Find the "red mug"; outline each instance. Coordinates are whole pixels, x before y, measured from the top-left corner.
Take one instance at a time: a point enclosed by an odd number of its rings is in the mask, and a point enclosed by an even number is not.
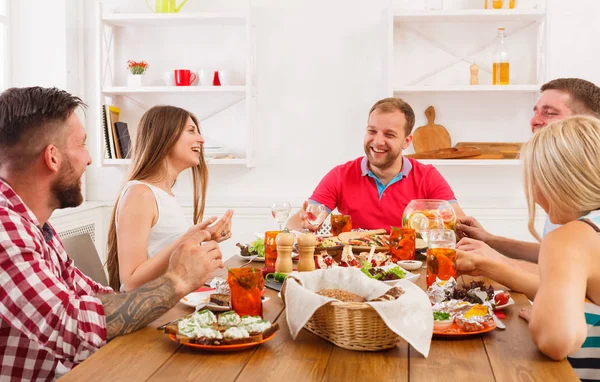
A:
[[[196,79],[196,75],[189,70],[187,69],[176,69],[178,70],[174,70],[175,82],[176,86],[190,86]]]

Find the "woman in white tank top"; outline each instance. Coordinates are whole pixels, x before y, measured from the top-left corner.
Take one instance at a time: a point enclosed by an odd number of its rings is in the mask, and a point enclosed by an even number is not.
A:
[[[184,109],[172,106],[155,106],[147,111],[140,120],[134,145],[131,174],[115,204],[109,228],[107,265],[110,285],[115,290],[130,291],[162,275],[166,271],[172,251],[188,237],[203,229],[207,231],[207,240],[223,241],[231,237],[231,218],[234,211],[228,210],[221,219],[211,226],[216,221],[216,217],[201,221],[204,210],[208,175],[203,149],[204,140],[200,132],[197,118]],[[179,173],[191,168],[193,183],[194,207],[193,224],[186,219],[184,212],[172,191]]]
[[[600,120],[591,117],[573,116],[550,124],[534,135],[521,151],[525,172],[525,187],[528,205],[530,233],[541,242],[539,258],[539,275],[525,271],[509,263],[482,255],[457,250],[457,268],[459,272],[485,276],[526,295],[534,302],[532,307],[521,311],[520,316],[529,321],[531,337],[541,351],[554,360],[563,360],[566,356],[581,380],[600,380],[600,271],[600,174],[597,167],[600,162]],[[542,239],[535,230],[534,222],[536,204],[548,214],[551,223],[561,225]]]

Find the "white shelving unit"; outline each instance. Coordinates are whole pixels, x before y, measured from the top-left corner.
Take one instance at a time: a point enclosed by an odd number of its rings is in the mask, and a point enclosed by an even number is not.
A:
[[[230,153],[238,157],[212,158],[205,154],[208,165],[231,165],[252,167],[255,144],[255,102],[256,96],[253,86],[255,59],[254,31],[250,18],[250,8],[246,13],[234,12],[217,13],[213,12],[193,13],[128,13],[119,13],[98,1],[98,18],[96,27],[98,46],[97,85],[100,103],[98,110],[105,104],[111,103],[120,108],[119,100],[126,99],[133,108],[143,108],[142,112],[158,103],[183,107],[195,113],[203,126],[205,120],[219,114],[225,114],[233,106],[243,101],[245,105],[245,122],[239,123],[226,116],[218,121],[229,125],[228,129],[240,129],[225,135],[230,138],[246,137],[243,157],[239,157],[240,150]],[[232,27],[244,30],[244,50],[241,54],[245,62],[243,83],[236,83],[232,86],[162,86],[155,82],[147,86],[135,87],[121,86],[125,83],[118,78],[123,70],[123,56],[119,61],[115,61],[115,45],[123,43],[117,34],[125,28],[141,28],[134,31],[147,31],[159,27],[167,35],[178,28],[187,33],[194,28],[209,28],[219,31]],[[107,159],[106,152],[102,116],[97,121],[98,162],[102,166],[127,166],[131,164],[131,159]],[[204,114],[198,114],[188,106],[180,105],[181,102],[194,105],[211,103],[212,109]],[[189,62],[189,53],[183,49],[179,58],[184,62]],[[133,139],[132,129],[139,121],[128,119],[128,126]],[[218,56],[222,51],[211,51],[210,54]],[[161,41],[158,46],[165,46],[170,41]],[[156,50],[156,45],[150,44],[148,50]],[[155,58],[151,65],[156,67],[159,60]],[[143,32],[138,34],[143,39],[147,33]],[[201,33],[206,37],[206,29],[201,29]],[[197,67],[190,67],[193,73]],[[160,57],[166,59],[173,59],[173,57]],[[228,146],[228,142],[223,141],[224,146]],[[219,152],[220,157],[227,153]]]
[[[433,92],[499,92],[503,93],[508,92],[525,92],[535,93],[539,92],[541,84],[539,85],[507,85],[503,86],[485,85],[469,85],[447,86],[406,86],[398,87],[393,89],[394,93],[410,93]]]
[[[147,94],[158,94],[163,93],[167,94],[206,93],[236,93],[243,94],[247,91],[245,86],[210,86],[212,87],[204,86],[184,86],[180,87],[176,86],[145,86],[141,87],[108,87],[104,88],[103,93],[107,95]]]
[[[545,10],[541,9],[531,9],[527,10],[513,9],[462,9],[460,10],[435,10],[402,12],[394,12],[393,17],[394,23],[409,22],[488,22],[511,21],[540,21],[544,20],[545,14]]]
[[[435,104],[436,110],[446,110],[454,118],[453,129],[473,129],[475,125],[480,138],[486,135],[479,133],[489,125],[489,116],[485,112],[473,113],[471,108],[484,109],[486,100],[499,106],[507,102],[512,106],[516,104],[530,109],[544,81],[545,61],[545,27],[546,12],[544,0],[539,0],[537,7],[529,9],[452,9],[412,11],[396,10],[386,14],[388,38],[386,48],[388,60],[384,65],[387,69],[387,95],[404,98],[413,106],[418,118],[427,106]],[[468,85],[468,66],[478,58],[480,65],[480,80],[483,70],[491,70],[481,66],[481,56],[493,49],[492,41],[479,37],[476,27],[489,31],[505,24],[512,26],[516,34],[531,27],[535,28],[535,41],[524,46],[531,47],[530,66],[535,70],[529,83],[517,83],[509,85]],[[521,160],[492,159],[480,160],[462,159],[418,160],[436,166],[520,166]],[[491,139],[474,139],[470,137],[471,130],[464,130],[458,141],[451,132],[453,144],[459,141],[482,141]],[[434,57],[426,62],[420,61],[429,49],[432,55],[442,55],[444,62],[438,63]],[[518,133],[518,138],[512,137],[508,131],[499,141],[523,141],[523,133]],[[440,31],[446,31],[455,26],[461,29],[452,40],[449,35],[439,35]],[[508,123],[515,113],[508,112],[502,119]],[[514,62],[520,63],[521,56],[510,56]],[[404,64],[401,60],[415,60],[416,64]],[[518,120],[523,121],[522,110]],[[532,102],[525,106],[522,102]],[[464,31],[472,30],[471,35]],[[468,41],[471,36],[475,42]],[[466,118],[478,118],[473,121]],[[455,50],[450,49],[452,43]],[[420,56],[414,57],[413,52]],[[435,123],[445,123],[439,120]]]

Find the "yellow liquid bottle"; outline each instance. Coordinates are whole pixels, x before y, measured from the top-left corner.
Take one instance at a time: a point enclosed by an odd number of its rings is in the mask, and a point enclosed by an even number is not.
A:
[[[492,70],[492,85],[510,85],[510,65],[506,40],[506,33],[504,28],[500,27],[498,30],[498,41],[494,52]]]

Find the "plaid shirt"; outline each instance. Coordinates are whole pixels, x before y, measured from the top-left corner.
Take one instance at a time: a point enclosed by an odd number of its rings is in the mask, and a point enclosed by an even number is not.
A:
[[[111,293],[112,289],[101,286],[90,279],[75,267],[53,228],[48,223],[40,228],[37,218],[10,186],[0,179],[0,355],[1,362],[0,381],[7,377],[13,380],[54,380],[55,369],[59,361],[68,369],[85,359],[106,343],[106,322],[102,302],[94,295],[98,293]]]

